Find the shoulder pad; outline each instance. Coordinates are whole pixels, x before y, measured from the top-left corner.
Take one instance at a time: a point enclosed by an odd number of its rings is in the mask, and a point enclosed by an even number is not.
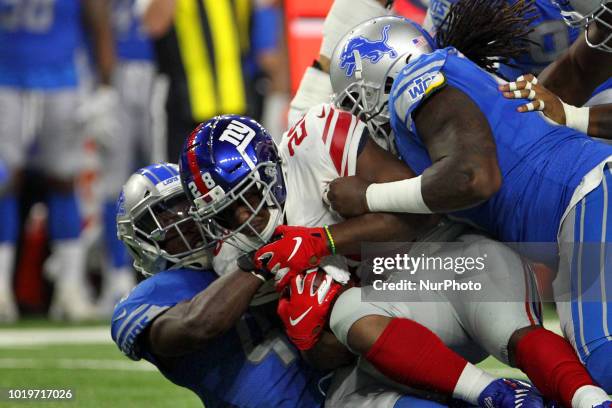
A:
[[[442,70],[448,56],[449,49],[442,49],[429,54],[424,55],[406,66],[400,73],[394,82],[391,92],[389,106],[392,115],[396,115],[409,130],[412,124],[411,113],[428,97],[433,94],[438,90],[443,88],[446,83],[446,78]]]

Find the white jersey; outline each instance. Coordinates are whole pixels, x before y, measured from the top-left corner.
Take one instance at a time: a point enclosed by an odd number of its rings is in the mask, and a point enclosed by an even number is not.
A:
[[[287,195],[285,206],[287,224],[313,227],[337,223],[343,219],[337,214],[332,212],[322,200],[324,190],[330,182],[339,177],[355,175],[358,149],[365,124],[352,114],[334,108],[329,104],[321,104],[313,107],[281,138],[279,152],[282,159]]]
[[[360,142],[366,125],[355,116],[347,112],[336,109],[329,104],[321,104],[313,107],[281,138],[279,152],[282,159],[287,198],[285,204],[286,225],[297,225],[311,227],[319,227],[340,223],[343,219],[323,202],[323,194],[328,184],[338,177],[355,175]],[[349,277],[346,259],[342,255],[324,258],[321,267],[337,281],[345,283]]]

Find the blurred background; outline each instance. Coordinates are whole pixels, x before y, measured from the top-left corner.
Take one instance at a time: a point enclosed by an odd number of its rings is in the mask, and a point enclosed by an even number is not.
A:
[[[323,20],[333,0],[0,0],[0,324],[12,323],[31,316],[74,322],[108,318],[114,305],[139,279],[115,233],[115,203],[123,183],[134,170],[155,161],[177,161],[184,140],[198,123],[223,113],[245,114],[256,118],[277,138],[286,130],[287,107],[305,69],[318,56]],[[417,0],[397,0],[394,6],[397,12],[422,22],[426,7]]]

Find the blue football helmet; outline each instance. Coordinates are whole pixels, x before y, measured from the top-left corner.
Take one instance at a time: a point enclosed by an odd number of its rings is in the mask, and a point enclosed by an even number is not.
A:
[[[246,251],[253,250],[268,242],[275,228],[283,222],[286,191],[281,168],[281,159],[271,136],[258,122],[248,117],[236,115],[225,115],[216,117],[199,125],[190,135],[183,149],[179,163],[181,180],[184,189],[192,202],[192,213],[195,219],[199,221],[209,237],[216,241],[225,241]],[[250,214],[247,220],[239,225],[228,226],[228,212],[232,204],[236,202],[247,207]],[[264,227],[254,222],[259,212],[266,210],[269,214],[267,223]],[[247,199],[247,193],[251,194],[257,192],[260,196],[256,203]]]
[[[117,204],[117,236],[126,246],[134,260],[134,267],[146,277],[161,271],[181,267],[203,269],[210,266],[211,248],[215,245],[205,234],[200,224],[189,214],[190,202],[183,191],[179,176],[177,164],[159,163],[142,168],[135,172],[124,185]]]

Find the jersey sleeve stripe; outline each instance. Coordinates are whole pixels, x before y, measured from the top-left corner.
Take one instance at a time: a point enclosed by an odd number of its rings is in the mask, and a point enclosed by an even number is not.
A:
[[[333,139],[333,133],[335,129],[339,116],[339,111],[334,110],[330,124],[328,132],[327,131],[328,135],[324,144],[326,153],[327,152],[328,154],[330,151]]]
[[[326,143],[330,125],[332,118],[335,114],[335,110],[334,109],[330,107],[330,108],[325,124],[322,135],[322,139],[324,144]]]
[[[347,164],[343,176],[352,176],[356,174],[357,157],[361,139],[364,135],[364,129],[366,125],[361,121],[357,121],[354,128],[352,133],[351,140],[348,145],[347,150],[348,151],[347,158]]]
[[[118,344],[123,353],[134,360],[139,360],[141,357],[135,345],[139,336],[156,317],[171,307],[169,306],[154,306],[146,305],[149,306],[147,310],[131,322],[124,338],[122,342]]]
[[[352,115],[347,139],[346,139],[343,153],[342,164],[341,168],[342,168],[341,176],[345,176],[347,172],[348,164],[350,149],[354,135],[355,128],[356,124],[356,117]]]
[[[354,116],[347,112],[338,112],[338,118],[335,125],[330,150],[330,155],[333,163],[339,175],[342,175],[342,161],[344,154],[345,147],[350,125]]]
[[[132,321],[136,319],[139,315],[148,309],[151,305],[147,304],[141,304],[126,317],[122,324],[117,331],[116,340],[117,344],[122,344],[124,340],[124,336],[126,332],[126,329]]]

